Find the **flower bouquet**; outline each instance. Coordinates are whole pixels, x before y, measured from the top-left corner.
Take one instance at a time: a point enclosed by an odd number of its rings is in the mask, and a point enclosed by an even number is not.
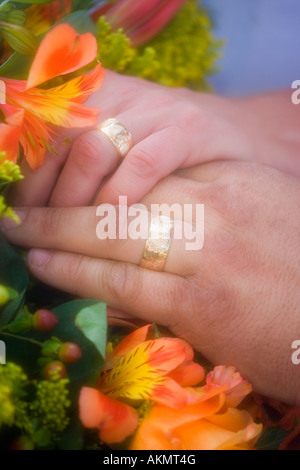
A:
[[[300,430],[299,410],[253,395],[251,385],[232,367],[223,365],[214,367],[194,352],[189,344],[154,325],[141,325],[133,321],[109,318],[109,310],[103,302],[86,299],[76,299],[39,283],[28,274],[22,251],[14,249],[0,236],[0,448],[16,450],[49,449],[84,449],[177,450],[230,449],[234,450],[295,448]],[[221,44],[213,38],[209,16],[194,0],[118,0],[114,1],[30,0],[3,0],[0,6],[0,216],[18,222],[18,216],[9,205],[9,190],[22,179],[22,168],[27,165],[34,170],[42,166],[47,152],[56,157],[56,143],[60,130],[95,126],[101,110],[84,105],[86,98],[101,87],[105,68],[154,81],[169,86],[186,86],[201,90],[209,90],[207,76],[214,71]]]

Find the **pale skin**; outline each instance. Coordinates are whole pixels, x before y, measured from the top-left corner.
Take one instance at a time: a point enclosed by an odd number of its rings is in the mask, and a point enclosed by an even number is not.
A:
[[[158,273],[138,267],[144,247],[144,240],[99,240],[96,236],[96,208],[40,208],[22,209],[20,213],[23,223],[19,226],[1,225],[6,237],[13,243],[29,248],[28,265],[33,274],[42,281],[78,296],[104,300],[112,307],[149,322],[153,321],[170,329],[174,334],[184,338],[214,363],[235,365],[252,384],[257,392],[293,404],[300,405],[300,381],[297,367],[291,361],[293,340],[299,339],[300,271],[300,219],[298,207],[300,195],[300,179],[269,168],[247,163],[215,162],[185,171],[179,176],[170,176],[158,184],[143,201],[147,206],[162,201],[170,205],[179,201],[205,204],[205,244],[201,251],[186,252],[184,240],[173,240],[164,273]]]
[[[252,161],[270,166],[300,177],[300,111],[300,106],[293,105],[291,100],[292,90],[238,99],[228,99],[213,95],[194,92],[186,89],[170,89],[132,77],[125,77],[107,71],[102,88],[88,99],[87,105],[101,107],[100,123],[113,116],[131,131],[135,145],[121,164],[119,155],[109,140],[97,130],[68,130],[64,132],[64,137],[72,137],[73,147],[58,144],[59,156],[48,155],[42,168],[34,172],[24,163],[22,167],[25,180],[19,184],[13,198],[14,205],[38,206],[45,205],[67,207],[84,206],[93,203],[118,203],[119,195],[127,195],[129,204],[136,203],[152,189],[159,180],[180,168],[186,168],[202,163],[219,160]],[[103,186],[103,179],[112,174],[107,181]]]
[[[171,90],[133,78],[125,78],[109,72],[103,88],[91,98],[89,104],[102,107],[101,122],[113,116],[131,130],[135,145],[122,163],[110,141],[98,131],[73,130],[64,134],[73,138],[73,148],[61,146],[58,157],[47,156],[45,165],[35,173],[23,166],[25,178],[13,196],[15,205],[21,206],[25,219],[21,226],[4,231],[9,240],[25,247],[46,249],[47,253],[31,250],[28,256],[28,266],[36,277],[49,284],[79,296],[104,300],[112,307],[144,320],[164,325],[177,335],[185,338],[213,362],[235,365],[260,393],[290,403],[300,405],[299,374],[291,360],[293,340],[299,339],[300,223],[298,204],[300,193],[300,116],[299,107],[292,105],[290,91],[248,98],[231,100],[181,89]],[[106,203],[118,204],[119,195],[127,195],[129,205],[142,200],[146,203],[205,203],[205,245],[201,251],[187,254],[179,241],[173,241],[164,274],[152,272],[138,267],[145,243],[141,241],[99,241],[96,237],[95,209],[77,207]],[[24,211],[26,207],[48,205],[53,207]],[[163,178],[181,168],[180,175]],[[201,163],[200,167],[182,170]],[[46,262],[41,265],[42,253]]]

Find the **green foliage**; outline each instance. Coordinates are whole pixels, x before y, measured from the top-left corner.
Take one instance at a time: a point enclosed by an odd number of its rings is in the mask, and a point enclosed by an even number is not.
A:
[[[73,398],[77,397],[80,387],[98,375],[104,364],[105,359],[107,326],[106,307],[104,303],[91,300],[75,300],[77,301],[68,302],[52,310],[59,320],[58,326],[53,331],[53,335],[64,342],[74,342],[79,345],[82,351],[82,357],[79,363],[68,365],[68,376],[71,381]],[[96,328],[95,332],[91,335],[90,326],[92,322]]]
[[[10,160],[5,160],[5,152],[0,152],[0,192],[4,190],[7,185],[23,179],[23,177],[21,174],[20,167],[13,162],[9,161]],[[7,217],[11,218],[18,223],[19,219],[14,212],[11,207],[7,206],[5,201],[4,196],[0,196],[0,217]]]
[[[97,36],[99,51],[99,58],[105,67],[119,72],[137,76],[169,86],[189,86],[199,89],[208,89],[206,79],[207,75],[214,72],[214,63],[219,56],[222,43],[214,39],[211,30],[211,22],[205,9],[199,9],[196,0],[189,0],[165,29],[156,37],[141,48],[132,48],[129,39],[121,29],[114,33],[104,16],[99,19]]]
[[[23,369],[12,362],[0,367],[0,433],[4,434],[7,427],[20,429],[37,448],[41,448],[57,446],[61,448],[80,448],[82,441],[78,422],[72,424],[72,428],[76,429],[75,435],[70,426],[73,411],[77,409],[78,395],[81,386],[90,382],[93,383],[103,367],[106,348],[106,307],[104,303],[91,300],[80,300],[66,303],[53,310],[59,321],[58,326],[52,330],[56,336],[48,339],[46,333],[38,332],[31,328],[27,331],[31,324],[30,313],[26,307],[13,316],[6,316],[4,324],[0,330],[0,338],[5,340],[10,357],[19,362],[23,362]],[[62,380],[55,372],[46,379],[39,379],[45,363],[53,360],[50,356],[55,357],[56,345],[69,340],[76,341],[82,352],[82,357],[77,364],[66,365],[68,377]],[[4,314],[0,310],[0,317]],[[24,319],[26,324],[24,329]]]
[[[36,395],[34,400],[30,405],[31,416],[39,420],[42,429],[49,431],[52,437],[57,437],[58,434],[65,430],[69,423],[69,419],[68,412],[72,402],[69,399],[69,392],[68,388],[70,383],[68,379],[59,380],[55,379],[49,381],[47,380],[41,381],[36,383]]]
[[[0,188],[4,186],[4,185],[8,183],[12,183],[23,179],[23,177],[21,173],[19,165],[17,165],[13,162],[5,159],[5,152],[0,152]]]
[[[12,208],[6,205],[5,200],[3,196],[0,196],[0,217],[10,218],[17,222],[18,222],[19,219],[18,218],[12,209]]]
[[[27,436],[39,447],[44,447],[50,444],[52,440],[55,440],[61,432],[65,430],[69,423],[69,409],[71,405],[69,398],[69,380],[53,376],[52,380],[38,380],[30,381],[22,368],[13,363],[9,362],[6,366],[0,366],[0,432],[7,428],[17,428]]]
[[[0,308],[6,304],[11,300],[15,299],[18,297],[18,293],[13,289],[5,286],[4,285],[0,285]]]
[[[14,296],[8,304],[1,310],[0,306],[0,327],[4,326],[13,321],[23,305],[25,293],[29,283],[29,279],[26,266],[22,258],[3,237],[4,236],[0,235],[0,283],[13,289],[17,292],[17,296]]]
[[[26,13],[16,7],[14,2],[2,2],[0,5],[0,37],[14,50],[25,56],[31,56],[36,53],[38,46],[38,42],[34,34],[29,29],[25,27],[26,19]],[[31,2],[21,0],[17,3],[47,3],[41,0],[35,2],[32,0]]]
[[[0,401],[1,405],[0,410],[0,426],[5,425],[11,426],[16,425],[21,428],[30,429],[30,426],[26,411],[27,407],[26,403],[23,400],[24,392],[24,388],[28,380],[22,369],[14,363],[9,363],[5,366],[0,366]]]
[[[291,432],[290,430],[286,430],[280,427],[274,426],[275,427],[270,427],[265,430],[257,442],[255,446],[257,450],[278,450],[280,446],[280,445],[283,441]]]

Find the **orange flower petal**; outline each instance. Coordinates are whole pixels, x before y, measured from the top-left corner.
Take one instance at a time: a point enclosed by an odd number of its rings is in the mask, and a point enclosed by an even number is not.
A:
[[[45,37],[41,43],[30,70],[27,85],[27,89],[32,88],[53,78],[62,75],[73,72],[93,61],[97,54],[97,43],[95,38],[90,32],[82,35],[77,35],[74,29],[67,24],[61,24],[52,29]]]
[[[166,377],[162,383],[155,387],[152,393],[151,400],[162,405],[167,406],[171,408],[182,408],[187,402],[188,396],[184,389],[176,382],[170,378]]]
[[[247,411],[234,408],[230,408],[224,413],[220,414],[216,414],[206,418],[210,422],[228,430],[235,433],[245,428],[254,421],[251,416]]]
[[[5,123],[0,123],[0,152],[3,151],[6,153],[6,159],[11,161],[16,162],[18,151],[21,128],[23,122],[24,116],[24,110],[18,110],[13,114],[7,115]],[[4,112],[4,104],[2,108]],[[11,107],[7,107],[7,110]]]
[[[47,96],[53,94],[55,98],[61,98],[65,100],[69,100],[78,103],[83,103],[87,98],[91,94],[99,90],[103,82],[105,73],[103,67],[99,63],[90,74],[85,74],[68,81],[62,85],[51,89],[48,89],[46,94]],[[45,90],[39,89],[37,90],[41,93]]]
[[[135,430],[138,424],[139,417],[137,411],[131,407],[106,396],[97,390],[86,387],[84,387],[81,391],[79,400],[80,418],[83,425],[88,428],[100,428],[100,439],[109,444],[122,442]]]
[[[255,442],[261,433],[262,433],[263,427],[261,424],[251,423],[244,429],[236,433],[229,439],[218,446],[217,450],[251,450]]]
[[[25,109],[42,121],[66,128],[92,126],[96,123],[100,110],[97,108],[86,107],[80,103],[86,99],[88,95],[100,88],[103,80],[103,69],[99,64],[95,69],[91,75],[84,75],[72,80],[61,86],[49,89],[43,89],[33,88],[23,93],[11,90],[9,98],[11,102]]]
[[[190,423],[186,423],[178,427],[173,431],[172,438],[178,442],[178,448],[181,450],[226,450],[238,448],[241,449],[250,449],[254,439],[262,432],[262,425],[256,425],[252,420],[251,416],[245,411],[241,411],[235,409],[223,414],[214,414],[203,419]]]
[[[218,446],[232,438],[233,433],[225,429],[219,427],[203,419],[192,422],[185,423],[174,430],[172,434],[172,439],[177,442],[178,450],[215,450]]]
[[[186,351],[185,346],[183,342],[174,338],[160,338],[155,340],[146,342],[143,344],[147,345],[145,351],[148,356],[148,361],[150,366],[160,371],[161,375],[164,375],[178,367],[182,363],[186,360]]]
[[[206,383],[207,381],[206,389],[209,390],[215,387],[223,386],[227,385],[228,389],[226,392],[226,407],[237,407],[248,394],[252,392],[252,388],[250,384],[245,380],[241,376],[234,367],[218,366],[211,372],[207,376]]]
[[[176,381],[180,385],[183,387],[192,387],[200,384],[204,380],[205,376],[205,372],[202,366],[196,363],[192,362],[187,362],[189,363],[184,363],[177,368],[169,374],[169,377]]]
[[[160,338],[155,340],[146,341],[131,349],[123,356],[118,357],[114,359],[112,370],[103,377],[99,382],[99,386],[103,392],[114,398],[137,400],[151,399],[154,390],[165,382],[165,376],[171,371],[179,366],[185,360],[185,351],[184,347],[180,341],[176,342],[168,338]]]
[[[54,133],[48,126],[38,119],[32,114],[26,111],[24,115],[24,120],[20,136],[20,142],[23,148],[26,159],[30,167],[34,170],[38,169],[43,163],[45,158],[46,152],[46,143],[49,147],[50,136]]]
[[[147,418],[143,420],[134,437],[129,450],[168,450],[177,449],[178,442],[171,439],[173,430],[187,422],[188,427],[192,422],[215,414],[220,411],[224,404],[224,396],[220,395],[204,402],[186,406],[180,409],[173,409],[165,406],[155,405],[150,412]]]
[[[151,326],[153,325],[149,324],[145,326],[136,330],[124,338],[117,346],[114,350],[113,353],[113,357],[119,357],[124,355],[131,350],[140,344],[146,341],[149,331],[149,329],[153,327]]]

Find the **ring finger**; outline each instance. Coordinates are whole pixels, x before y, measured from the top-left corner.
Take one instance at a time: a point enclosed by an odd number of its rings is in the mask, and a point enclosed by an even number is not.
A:
[[[52,194],[50,201],[50,206],[61,207],[68,207],[85,206],[91,204],[104,177],[111,173],[119,163],[121,158],[116,148],[107,136],[99,130],[101,123],[98,128],[82,135],[74,142],[68,159],[59,177]],[[153,130],[153,124],[154,120],[152,114],[143,114],[143,111],[137,108],[112,117],[123,126],[130,131],[134,145],[144,140]],[[142,118],[136,118],[142,116]]]
[[[96,215],[96,208],[36,208],[19,210],[18,214],[22,221],[21,225],[2,225],[2,230],[7,238],[13,243],[28,248],[44,248],[79,254],[95,258],[101,258],[139,265],[142,259],[149,228],[150,215],[147,211],[142,220],[145,224],[144,237],[137,239],[129,238],[120,240],[114,238],[120,230],[127,235],[132,218],[125,216],[119,217],[119,210],[113,211],[109,224],[110,232],[110,238],[106,238],[103,227]],[[185,250],[185,240],[172,238],[164,269],[166,272],[183,276],[190,275],[195,255],[191,252]],[[174,227],[182,222],[174,220]],[[117,208],[110,206],[113,210]]]

